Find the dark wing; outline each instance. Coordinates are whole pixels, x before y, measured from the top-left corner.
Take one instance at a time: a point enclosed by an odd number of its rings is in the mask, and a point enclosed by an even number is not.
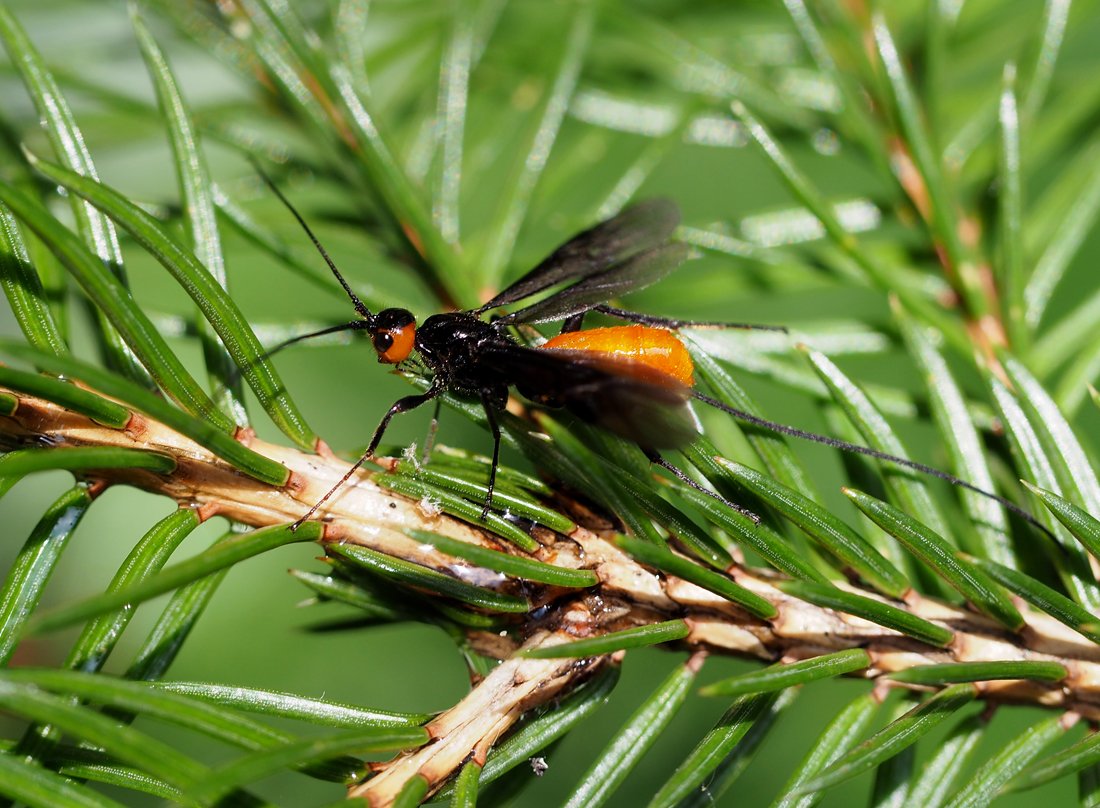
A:
[[[684,447],[698,436],[697,422],[689,406],[691,390],[669,375],[636,361],[587,351],[542,350],[498,343],[484,347],[478,358],[511,379],[520,393],[535,402],[564,408],[581,419],[650,449],[670,449]]]
[[[479,314],[494,308],[512,303],[565,281],[598,273],[638,253],[663,243],[670,237],[680,220],[678,207],[671,200],[653,199],[631,206],[613,217],[572,238],[557,249],[533,269],[474,312]]]
[[[685,260],[688,249],[686,245],[679,243],[666,243],[636,254],[611,268],[585,278],[555,294],[524,308],[503,316],[498,321],[505,323],[538,323],[561,320],[585,311],[621,295],[646,287],[667,275]]]

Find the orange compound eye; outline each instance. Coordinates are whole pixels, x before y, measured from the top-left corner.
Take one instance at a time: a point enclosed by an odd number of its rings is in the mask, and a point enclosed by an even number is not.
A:
[[[397,364],[407,359],[415,346],[415,325],[411,323],[400,327],[375,332],[373,339],[374,346],[382,363]]]

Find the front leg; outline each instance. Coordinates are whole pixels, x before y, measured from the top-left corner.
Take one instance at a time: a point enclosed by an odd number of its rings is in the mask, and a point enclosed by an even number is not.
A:
[[[364,455],[362,462],[373,455],[379,444],[390,421],[395,415],[410,411],[436,398],[443,393],[445,388],[442,382],[436,377],[427,391],[422,394],[407,396],[400,399],[392,405],[380,422]]]
[[[376,429],[371,441],[364,453],[332,488],[298,520],[291,527],[291,531],[295,530],[315,513],[336,491],[340,489],[361,466],[373,456],[391,419],[397,414],[410,411],[436,398],[444,392],[445,386],[437,377],[423,394],[412,395],[401,398],[391,406]]]

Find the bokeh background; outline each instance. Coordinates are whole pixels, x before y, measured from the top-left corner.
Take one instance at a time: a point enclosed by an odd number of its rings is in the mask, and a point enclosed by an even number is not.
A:
[[[631,307],[673,316],[789,325],[856,376],[904,391],[920,389],[911,367],[874,335],[891,317],[883,295],[829,269],[829,252],[760,154],[728,115],[692,108],[701,83],[715,82],[716,92],[762,84],[786,106],[767,111],[797,162],[833,200],[849,203],[868,244],[886,254],[905,253],[913,239],[889,208],[895,194],[862,155],[816,118],[836,100],[813,70],[780,2],[606,3],[581,78],[516,242],[508,274],[520,273],[570,234],[592,222],[630,171],[645,167],[636,197],[666,195],[680,203],[686,225],[735,236],[740,255],[705,250],[663,284],[633,296]],[[396,710],[433,711],[452,705],[468,688],[462,660],[440,631],[404,624],[341,632],[314,629],[346,614],[334,608],[300,608],[308,593],[285,573],[288,567],[315,568],[313,547],[291,546],[233,569],[170,672],[170,677],[280,689]],[[124,3],[7,0],[64,85],[103,180],[168,216],[179,202],[167,146]],[[557,49],[545,46],[565,36],[574,8],[569,2],[516,1],[473,5],[500,15],[473,77],[460,208],[464,232],[475,250],[511,177]],[[214,180],[255,217],[280,232],[305,262],[321,266],[303,237],[230,144],[239,137],[267,145],[273,158],[304,154],[324,164],[312,145],[232,69],[164,23],[165,2],[143,13],[166,52],[201,128]],[[435,101],[435,83],[453,4],[436,0],[374,1],[357,40],[372,99],[383,112],[396,152],[414,166]],[[278,367],[310,422],[334,448],[351,453],[366,442],[385,407],[409,388],[375,363],[367,345],[305,346],[279,356]],[[328,177],[293,162],[282,181],[347,275],[423,315],[438,306],[427,285],[381,250],[368,219]],[[959,1],[951,75],[936,111],[949,135],[977,108],[996,102],[1002,64],[1039,24],[1040,2]],[[681,653],[630,652],[614,699],[584,728],[550,750],[548,774],[513,778],[511,805],[559,805],[587,764],[647,693],[682,659]],[[105,584],[143,529],[172,509],[167,501],[120,488],[89,512],[47,593],[52,604],[87,596]],[[352,315],[350,307],[319,291],[225,226],[223,233],[232,295],[257,328],[335,323]],[[766,806],[835,710],[868,685],[848,681],[811,686],[786,713],[722,805]],[[643,804],[726,705],[693,697],[613,802],[623,806]],[[66,474],[46,474],[20,483],[0,505],[0,568],[5,568],[37,518],[67,482]],[[189,301],[145,253],[124,242],[134,295],[170,329],[191,314]],[[8,149],[21,142],[37,153],[50,153],[24,90],[8,65],[0,61],[0,127]],[[756,372],[740,379],[775,419],[824,432],[830,428],[811,400]],[[1054,81],[1065,84],[1084,80],[1100,30],[1094,3],[1078,3]],[[1051,305],[1055,314],[1095,287],[1100,239],[1091,235]],[[318,804],[340,796],[336,786],[286,775],[256,789],[282,805]],[[848,508],[837,490],[838,460],[814,446],[798,446],[836,508]],[[886,11],[901,44],[919,35],[924,3],[892,1]],[[58,664],[73,634],[29,640],[20,653],[25,664]],[[1000,710],[979,760],[1037,716],[1034,710]],[[457,415],[444,413],[441,441],[481,451],[488,437]],[[1071,804],[1074,786],[1066,782],[997,803],[1009,806]],[[898,428],[929,462],[942,462],[930,427],[899,418]],[[156,602],[140,609],[115,658],[131,655],[159,609]],[[872,784],[865,776],[827,794],[823,806],[863,804]],[[416,414],[395,422],[389,440],[422,441],[428,415]],[[748,667],[745,662],[712,658],[700,680],[705,683]],[[1032,203],[1061,165],[1055,158],[1025,189]],[[189,539],[181,552],[196,552],[221,531],[208,524]],[[195,342],[182,336],[174,344],[197,371],[201,359]],[[186,749],[213,753],[187,734],[162,731]],[[747,342],[731,334],[718,345],[735,360]],[[774,349],[782,361],[795,362],[793,340]],[[0,312],[0,334],[19,331],[7,311]],[[323,19],[323,3],[303,3],[305,17]],[[260,421],[260,435],[278,441],[277,431]],[[914,253],[910,260],[932,266],[933,256]],[[1094,415],[1084,413],[1084,428],[1096,428]],[[76,337],[78,354],[93,355]]]

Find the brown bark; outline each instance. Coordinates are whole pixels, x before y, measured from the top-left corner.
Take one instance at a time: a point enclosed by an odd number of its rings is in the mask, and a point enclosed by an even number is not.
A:
[[[1047,660],[1062,663],[1070,674],[1058,684],[1012,681],[979,683],[978,690],[987,701],[1036,703],[1100,721],[1100,648],[1058,622],[1017,602],[1027,625],[1013,634],[971,609],[958,608],[912,593],[900,607],[956,633],[948,648],[935,648],[859,618],[801,602],[776,589],[777,573],[733,564],[727,571],[733,580],[775,604],[778,614],[773,620],[760,620],[713,593],[635,562],[599,530],[579,527],[568,537],[542,528],[534,532],[540,546],[534,558],[564,567],[595,570],[601,583],[581,592],[526,583],[485,571],[407,537],[405,529],[421,528],[494,549],[518,553],[515,547],[481,530],[380,488],[364,471],[327,502],[323,543],[356,543],[489,588],[526,595],[538,611],[531,616],[517,616],[509,637],[473,633],[470,638],[481,651],[505,660],[461,701],[427,725],[433,740],[423,748],[398,756],[352,792],[378,806],[389,805],[409,777],[420,774],[434,791],[470,757],[482,761],[491,747],[526,711],[577,686],[608,658],[539,660],[511,657],[517,646],[536,647],[675,618],[684,618],[692,630],[682,644],[692,650],[752,657],[768,661],[793,660],[852,647],[866,648],[874,664],[859,674],[869,679],[917,665],[957,661]],[[113,446],[159,451],[177,459],[176,471],[163,475],[133,470],[108,470],[87,475],[106,484],[129,484],[173,498],[184,507],[195,507],[204,518],[218,515],[256,527],[289,523],[303,515],[349,467],[326,451],[313,455],[241,435],[255,451],[282,462],[292,473],[289,484],[278,489],[246,477],[197,444],[157,422],[136,414],[125,429],[110,429],[40,399],[13,393],[19,403],[13,415],[0,417],[0,445]],[[873,592],[850,587],[864,596],[886,600]]]

